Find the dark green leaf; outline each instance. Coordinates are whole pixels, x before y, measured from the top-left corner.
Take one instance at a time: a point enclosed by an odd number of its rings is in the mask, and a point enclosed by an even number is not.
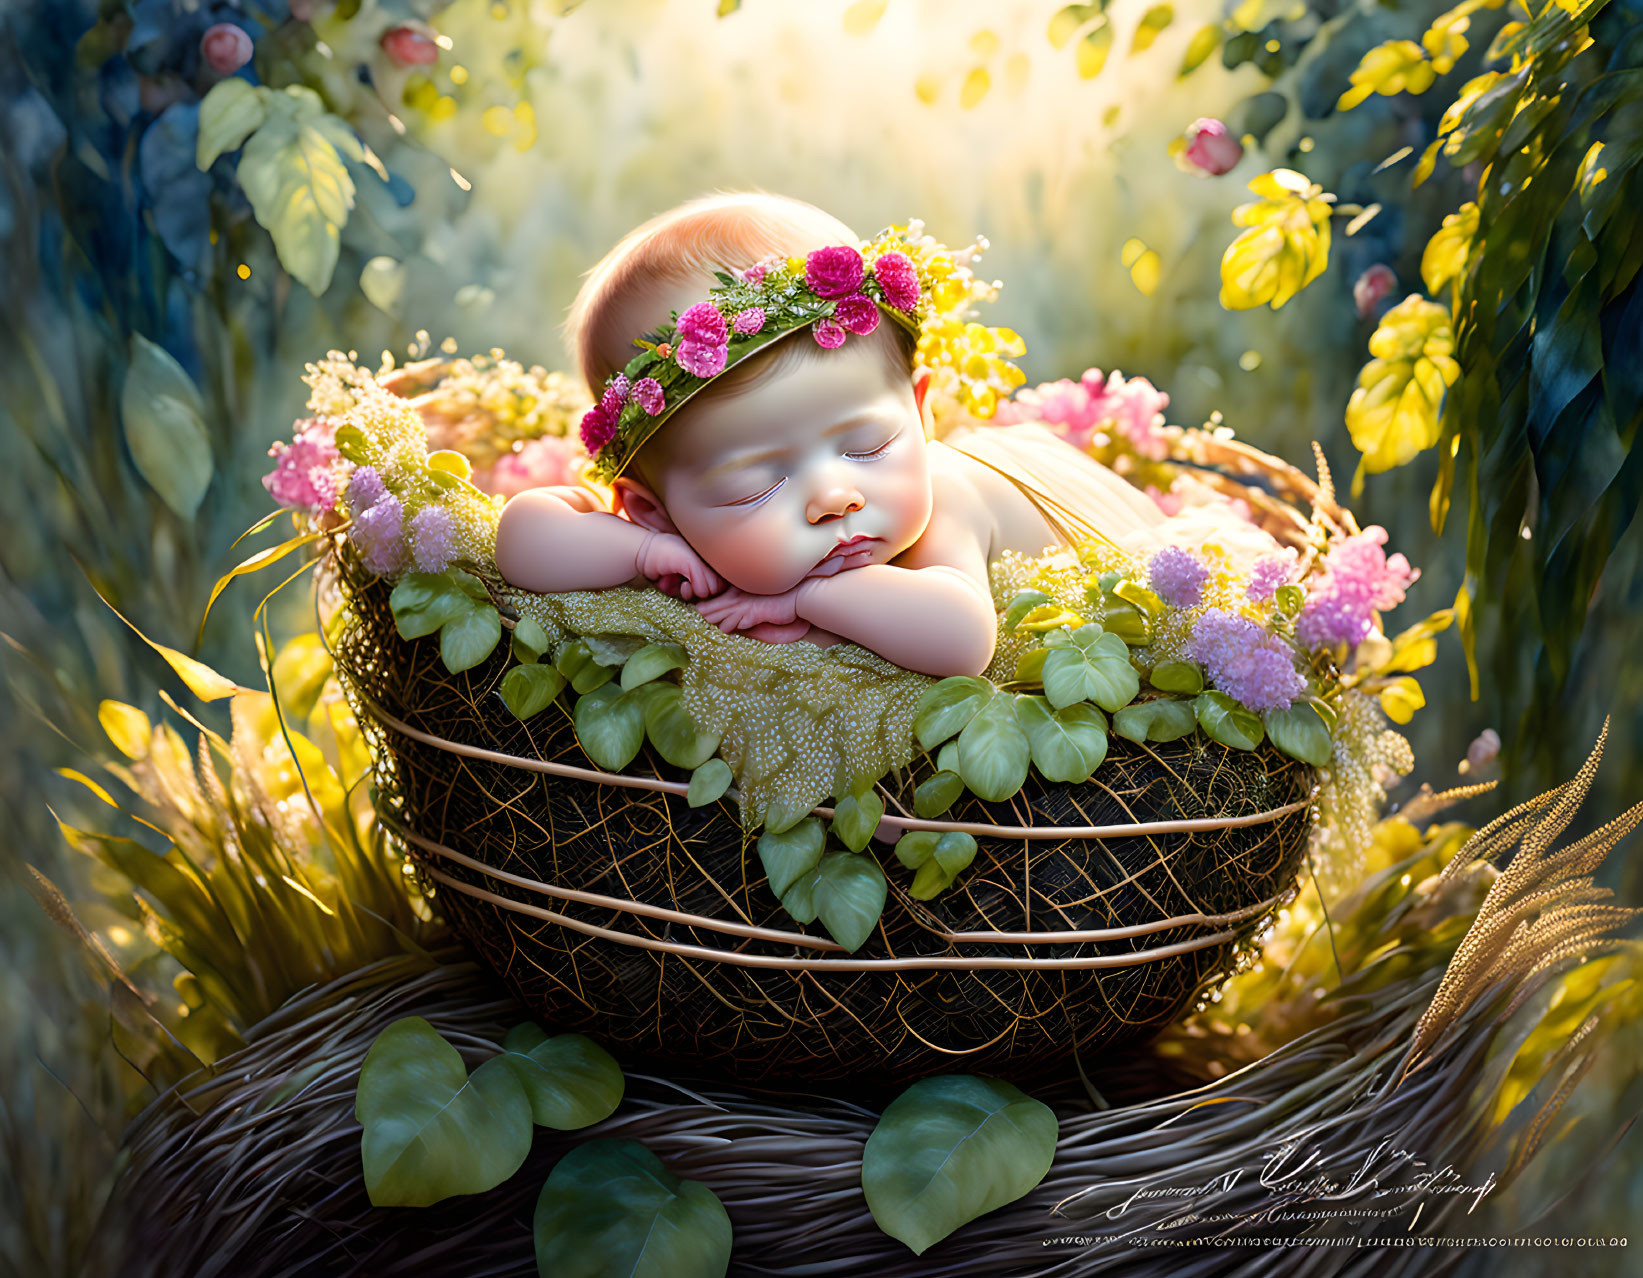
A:
[[[1332,743],[1329,729],[1314,707],[1307,702],[1298,702],[1286,709],[1269,709],[1262,714],[1266,732],[1275,746],[1291,756],[1319,767],[1327,766],[1332,758]]]
[[[872,788],[847,796],[836,804],[830,830],[853,852],[861,852],[868,845],[884,814],[885,806],[882,797]]]
[[[573,714],[575,730],[583,749],[598,767],[611,772],[620,772],[637,754],[645,738],[645,718],[640,706],[626,697],[616,686],[607,683],[577,699]]]
[[[565,685],[565,677],[552,667],[540,664],[529,664],[512,667],[502,679],[500,694],[505,705],[520,720],[529,719],[550,705]]]
[[[1087,703],[1078,703],[1058,711],[1052,710],[1045,698],[1034,696],[1020,696],[1016,704],[1017,716],[1029,740],[1033,765],[1046,780],[1059,783],[1081,783],[1087,780],[1104,759],[1107,749],[1106,722],[1100,711]]]
[[[1026,778],[1030,759],[1029,741],[1017,718],[1014,695],[1003,694],[995,697],[969,722],[959,737],[959,772],[969,789],[987,802],[1001,802],[1019,791]]]
[[[1230,748],[1253,750],[1264,738],[1264,729],[1259,717],[1226,694],[1216,691],[1208,691],[1195,698],[1193,705],[1199,723],[1212,739]]]
[[[716,801],[724,795],[732,780],[732,771],[724,759],[712,758],[693,770],[686,801],[693,808],[705,806]]]
[[[788,830],[778,833],[764,832],[757,841],[757,850],[772,890],[779,899],[785,897],[793,884],[816,867],[821,859],[825,845],[825,831],[820,818],[807,817]]]
[[[671,670],[685,668],[686,656],[683,648],[676,644],[668,643],[654,643],[642,648],[629,658],[622,668],[621,684],[626,691],[650,681]]]
[[[570,1033],[548,1036],[537,1024],[526,1022],[512,1028],[504,1039],[502,1061],[511,1067],[525,1090],[535,1124],[561,1130],[575,1130],[601,1121],[615,1111],[623,1095],[624,1081],[619,1065],[600,1045],[580,1034]]]
[[[494,650],[501,636],[500,616],[496,608],[488,603],[463,613],[445,623],[440,632],[441,656],[443,663],[450,672],[457,673],[481,664]]]
[[[940,770],[917,787],[914,796],[915,811],[918,816],[928,819],[938,816],[949,809],[963,791],[963,780],[956,771]]]

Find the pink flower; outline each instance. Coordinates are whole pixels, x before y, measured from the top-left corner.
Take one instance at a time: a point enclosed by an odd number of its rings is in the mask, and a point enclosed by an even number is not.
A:
[[[1179,495],[1161,490],[1152,484],[1148,484],[1144,490],[1146,495],[1151,498],[1164,514],[1168,516],[1177,514],[1183,508],[1183,500]]]
[[[527,442],[516,451],[502,457],[486,471],[476,472],[472,481],[483,491],[497,496],[508,497],[532,488],[575,484],[576,479],[572,464],[574,449],[569,437],[542,436]]]
[[[200,46],[202,57],[211,70],[221,76],[231,75],[251,60],[254,50],[253,41],[247,32],[234,23],[223,22],[212,25],[203,33]]]
[[[276,468],[262,479],[263,485],[276,502],[285,507],[319,512],[334,509],[337,496],[335,468],[339,455],[334,443],[335,424],[322,419],[304,419],[296,423],[293,440],[289,445],[278,441],[268,452],[276,460]]]
[[[450,513],[443,506],[428,506],[412,519],[410,527],[413,565],[417,572],[434,573],[443,571],[455,557],[455,527]]]
[[[1492,728],[1487,728],[1469,744],[1466,757],[1469,770],[1477,770],[1486,767],[1498,757],[1502,743],[1499,734]]]
[[[1236,166],[1244,153],[1242,143],[1230,134],[1225,124],[1214,118],[1200,118],[1189,127],[1186,133],[1185,158],[1193,169],[1207,175],[1223,175]]]
[[[1149,568],[1149,585],[1167,603],[1180,608],[1191,608],[1201,602],[1203,588],[1210,576],[1208,566],[1194,553],[1179,546],[1166,546],[1153,555]]]
[[[614,418],[604,411],[602,404],[596,405],[585,413],[580,423],[580,435],[586,451],[591,455],[597,452],[616,435],[616,423]]]
[[[1353,648],[1367,636],[1373,623],[1372,613],[1390,608],[1404,600],[1406,590],[1420,575],[1401,553],[1386,558],[1383,547],[1388,535],[1383,526],[1373,525],[1338,543],[1328,552],[1323,578],[1312,588],[1296,624],[1296,637],[1309,649],[1342,643]]]
[[[784,259],[780,253],[768,255],[744,270],[732,270],[732,275],[740,281],[753,286],[759,285],[765,278],[770,269],[780,263]]]
[[[613,384],[606,387],[599,402],[599,407],[602,413],[614,422],[619,418],[626,399],[626,387]]]
[[[1258,560],[1251,571],[1250,580],[1246,587],[1246,597],[1254,601],[1272,600],[1278,588],[1286,583],[1296,555],[1292,547],[1286,555],[1268,555]]]
[[[617,392],[621,403],[625,403],[630,395],[631,387],[629,380],[625,374],[617,372],[609,385]]]
[[[401,68],[431,65],[437,62],[440,52],[438,44],[426,34],[410,26],[396,26],[384,33],[380,41],[381,46],[393,62]]]
[[[1000,424],[1037,420],[1057,427],[1062,437],[1079,449],[1087,449],[1097,428],[1107,423],[1137,454],[1156,461],[1168,457],[1169,439],[1162,431],[1165,421],[1162,410],[1169,404],[1169,396],[1141,377],[1126,379],[1116,369],[1109,377],[1094,368],[1085,371],[1079,382],[1064,379],[1022,391],[1001,407],[993,419]]]
[[[634,386],[633,393],[642,410],[652,416],[659,414],[665,406],[664,392],[659,382],[655,378],[648,377],[640,379]]]
[[[833,349],[842,345],[846,339],[846,331],[831,319],[823,319],[815,323],[812,331],[816,343],[826,349]]]
[[[878,325],[880,318],[878,307],[867,296],[855,295],[844,299],[836,304],[833,319],[850,333],[864,336],[872,333]]]
[[[679,366],[695,376],[705,378],[716,376],[725,367],[728,352],[725,344],[707,344],[683,339],[674,350],[674,357]]]
[[[1374,312],[1378,305],[1397,285],[1397,277],[1390,267],[1383,263],[1377,263],[1364,271],[1353,286],[1353,295],[1360,318],[1367,318]]]
[[[806,282],[814,293],[823,298],[841,297],[857,292],[864,278],[864,267],[859,250],[846,246],[830,246],[811,251],[806,258]]]
[[[766,318],[765,310],[761,307],[749,307],[737,313],[732,322],[732,327],[735,332],[741,334],[756,334],[763,329]]]
[[[677,336],[681,344],[688,342],[710,347],[724,345],[729,335],[724,318],[711,302],[702,302],[689,307],[677,320]]]
[[[893,251],[881,255],[874,260],[873,271],[887,302],[898,310],[910,311],[919,301],[921,291],[916,271],[910,259],[904,253]]]

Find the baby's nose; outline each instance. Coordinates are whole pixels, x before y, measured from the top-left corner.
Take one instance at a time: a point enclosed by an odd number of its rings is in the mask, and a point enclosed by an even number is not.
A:
[[[835,485],[819,490],[808,503],[807,516],[811,524],[819,524],[843,517],[864,507],[864,498],[855,488],[843,485]]]

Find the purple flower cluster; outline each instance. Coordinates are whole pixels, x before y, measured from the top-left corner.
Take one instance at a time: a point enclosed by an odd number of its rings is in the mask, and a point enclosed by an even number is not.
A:
[[[1246,597],[1253,601],[1272,600],[1278,588],[1286,582],[1292,566],[1293,556],[1268,555],[1257,561],[1251,573],[1250,580],[1246,588]]]
[[[276,468],[262,479],[263,486],[280,506],[317,513],[334,509],[337,495],[335,468],[339,455],[334,442],[335,424],[322,419],[303,419],[297,423],[291,444],[276,442],[268,453],[276,460]]]
[[[387,493],[380,475],[374,466],[364,465],[356,468],[348,480],[344,495],[349,512],[356,517],[385,498]]]
[[[1306,690],[1305,681],[1295,668],[1294,655],[1288,645],[1248,619],[1219,608],[1210,608],[1196,621],[1184,655],[1203,666],[1213,685],[1251,710],[1285,709]]]
[[[392,574],[400,569],[404,561],[403,508],[398,497],[388,495],[362,511],[355,514],[351,537],[367,569],[380,576]]]
[[[1201,602],[1203,588],[1209,577],[1209,569],[1197,555],[1178,546],[1166,546],[1152,557],[1149,569],[1149,582],[1152,589],[1166,602],[1179,608],[1190,608]]]
[[[449,512],[441,506],[430,506],[421,511],[412,519],[410,528],[413,565],[417,571],[428,573],[441,572],[450,565],[456,555],[454,522]]]
[[[1339,643],[1353,648],[1369,634],[1375,612],[1390,608],[1404,600],[1406,590],[1420,575],[1400,552],[1388,558],[1383,549],[1388,533],[1381,525],[1372,526],[1337,543],[1327,555],[1323,579],[1309,591],[1307,600],[1296,623],[1296,636],[1304,646],[1313,649]]]

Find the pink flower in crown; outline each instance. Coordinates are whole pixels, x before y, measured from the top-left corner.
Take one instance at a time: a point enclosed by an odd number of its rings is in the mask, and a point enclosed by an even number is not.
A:
[[[842,297],[857,292],[864,278],[864,267],[859,250],[846,246],[831,246],[811,251],[805,259],[806,281],[813,292],[824,298]]]
[[[616,431],[616,421],[612,416],[605,412],[602,404],[593,407],[583,416],[580,426],[580,435],[587,452],[591,455],[597,452],[614,438]]]
[[[815,324],[812,331],[816,343],[826,349],[833,349],[842,345],[846,339],[846,332],[839,324],[830,319],[822,319]]]
[[[599,402],[601,412],[615,422],[619,417],[626,400],[626,385],[612,384],[605,389]],[[622,383],[626,382],[626,378],[621,378]]]
[[[674,352],[675,361],[690,374],[702,378],[714,377],[725,368],[728,352],[725,344],[710,344],[684,339],[677,346]]]
[[[850,333],[864,336],[873,332],[878,325],[880,317],[878,308],[867,296],[855,295],[841,300],[836,306],[833,319]]]
[[[728,332],[724,318],[711,302],[702,302],[689,307],[679,318],[677,324],[677,336],[681,344],[689,342],[707,346],[723,346],[727,340]]]
[[[783,260],[781,254],[771,254],[743,270],[732,270],[733,277],[746,284],[756,286],[763,282],[770,269]]]
[[[766,319],[765,308],[755,306],[747,308],[737,313],[732,322],[732,329],[739,334],[756,334],[763,330]]]
[[[873,271],[887,302],[896,309],[909,311],[918,303],[921,293],[918,277],[912,262],[906,255],[900,252],[893,251],[881,255],[874,262]]]
[[[634,397],[644,412],[652,416],[659,414],[665,406],[664,392],[659,382],[655,378],[647,377],[636,382],[633,389]]]

